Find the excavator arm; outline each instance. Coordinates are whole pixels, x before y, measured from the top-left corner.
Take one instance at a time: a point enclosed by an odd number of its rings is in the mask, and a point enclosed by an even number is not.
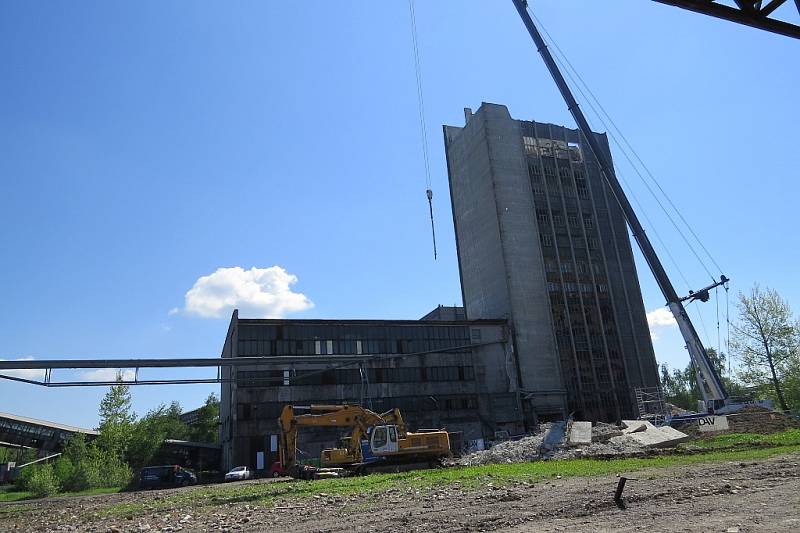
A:
[[[358,461],[362,458],[361,443],[361,437],[367,433],[370,427],[385,423],[382,416],[360,406],[346,404],[344,405],[313,405],[305,407],[286,405],[279,418],[280,434],[280,443],[279,447],[280,461],[284,469],[288,470],[296,465],[296,456],[297,434],[299,427],[338,427],[351,428],[351,435],[347,442],[347,453]],[[398,411],[396,416],[402,418]]]
[[[403,418],[399,409],[397,408],[392,409],[392,410],[384,412],[380,416],[384,424],[392,424],[397,426],[397,430],[399,434],[402,438],[405,438],[407,434],[406,426]]]

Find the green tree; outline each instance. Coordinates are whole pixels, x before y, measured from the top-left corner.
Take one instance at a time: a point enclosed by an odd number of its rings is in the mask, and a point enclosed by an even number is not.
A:
[[[783,383],[783,388],[787,404],[795,414],[800,414],[800,356],[791,359]],[[796,328],[800,331],[800,325]]]
[[[198,421],[190,426],[190,430],[189,439],[196,442],[215,443],[219,442],[219,424],[220,402],[219,398],[212,392],[207,398],[204,404],[199,410],[198,417]]]
[[[738,301],[739,320],[734,326],[733,331],[732,346],[741,364],[740,376],[748,384],[764,387],[773,394],[782,410],[788,410],[789,406],[785,392],[787,386],[796,386],[800,364],[798,360],[798,326],[793,320],[790,306],[775,290],[767,288],[762,290],[756,283],[749,294],[739,293]],[[793,389],[789,397],[795,397],[796,393]]]
[[[662,364],[660,369],[661,373],[661,383],[664,394],[665,400],[670,403],[681,408],[689,410],[696,409],[696,401],[693,400],[692,393],[692,387],[693,383],[688,376],[686,371],[678,369],[670,369],[667,364]],[[691,364],[687,369],[691,368]]]
[[[701,392],[697,384],[695,366],[690,362],[683,370],[677,369],[670,370],[666,364],[661,364],[661,383],[666,401],[687,410],[696,410],[698,401],[703,399]],[[748,395],[746,388],[739,382],[725,376],[726,359],[725,354],[720,354],[713,348],[707,348],[706,352],[713,366],[726,389],[730,397],[744,397]]]
[[[76,433],[66,443],[62,456],[76,464],[86,459],[88,455],[88,448],[85,436],[83,433]]]
[[[69,459],[63,455],[54,463],[53,468],[54,474],[58,481],[60,488],[65,491],[78,490],[82,489],[72,489],[72,483],[76,476],[76,465]]]
[[[181,408],[178,402],[173,402],[168,406],[163,404],[156,408],[151,410],[141,419],[135,423],[127,457],[129,466],[137,469],[147,465],[156,454],[166,439],[176,439],[185,440],[189,434],[189,428],[180,420]]]
[[[117,384],[112,385],[100,404],[100,424],[98,430],[100,434],[97,443],[99,447],[119,457],[124,458],[131,440],[136,418],[131,406],[131,396],[129,386],[122,382],[122,374],[117,373]]]

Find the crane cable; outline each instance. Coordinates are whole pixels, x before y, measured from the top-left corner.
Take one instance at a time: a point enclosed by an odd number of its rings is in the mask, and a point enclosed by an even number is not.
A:
[[[431,185],[431,181],[430,164],[428,151],[427,132],[425,117],[422,78],[415,12],[414,0],[408,0],[414,58],[419,118],[423,156],[425,171],[426,193],[429,209],[433,243],[434,260],[437,260],[437,254],[435,228],[433,215],[432,200],[433,195]]]
[[[722,356],[724,355],[721,349],[721,341],[720,318],[719,304],[718,291],[718,287],[715,287],[714,290],[715,293],[714,298],[716,305],[716,318],[717,334],[718,356]]]
[[[642,182],[648,190],[689,249],[709,276],[714,280],[716,280],[706,265],[648,183],[637,166],[633,161],[625,148],[617,139],[602,117],[604,115],[638,162],[655,185],[716,268],[721,272],[721,268],[699,238],[681,212],[658,182],[619,128],[575,68],[539,19],[529,8],[529,12],[545,33],[557,53],[555,58],[561,65],[578,90],[583,96],[586,102],[594,111],[614,142],[623,154]],[[595,102],[602,112],[602,114],[595,109],[591,99]],[[590,100],[580,87],[581,83],[591,98]],[[573,77],[570,71],[574,73],[580,84]],[[563,58],[563,62],[558,59],[559,54]]]
[[[647,223],[656,239],[659,243],[673,266],[689,290],[693,288],[677,262],[672,255],[669,249],[664,242],[655,226],[648,216],[647,211],[643,207],[641,203],[621,171],[618,167],[614,172],[629,191],[629,195]]]
[[[631,166],[638,176],[682,238],[700,264],[709,276],[714,279],[711,273],[685,236],[659,200],[654,191],[650,188],[624,148],[609,130],[609,137],[625,156]],[[655,236],[678,273],[690,290],[691,285],[658,232],[654,223],[652,222],[633,191],[631,187],[622,175],[621,169],[617,168],[615,172],[628,189],[629,195],[631,195]],[[563,63],[568,60],[562,51],[563,61],[556,54],[554,57],[556,61],[565,72],[601,124],[608,130],[608,126],[600,113],[570,72]],[[711,345],[711,338],[701,311],[698,307],[693,307],[695,314],[699,321],[706,340],[706,345]],[[584,88],[590,93],[588,85],[581,79]],[[575,76],[580,76],[572,66]],[[550,41],[558,48],[551,36]],[[594,97],[595,102],[600,106],[599,101]],[[606,117],[611,121],[611,117],[606,113]]]
[[[653,234],[673,266],[685,284],[688,290],[692,290],[692,286],[685,275],[658,231],[657,227],[650,218],[647,211],[643,206],[633,188],[626,179],[620,166],[612,170],[628,191],[628,196],[632,199],[634,204],[637,208],[637,212],[641,214]],[[587,97],[580,85],[577,84],[572,76],[558,56],[554,56],[555,60],[566,73],[586,102],[596,118],[605,126],[602,116]],[[612,140],[619,146],[614,137],[612,136]]]
[[[632,187],[628,182],[624,176],[621,168],[618,167],[612,170],[628,191],[628,194],[632,199],[637,208],[637,212],[643,216],[652,233],[661,246],[664,252],[679,275],[684,282],[688,290],[692,290],[692,286],[685,275],[658,231],[656,226],[650,218]],[[578,91],[586,101],[590,109],[601,123],[605,126],[602,117],[592,103],[587,97],[580,85],[577,84],[568,70],[564,68],[564,65],[558,56],[554,56],[555,60],[567,74],[570,79],[573,83]],[[619,146],[614,137],[612,136],[612,140]]]

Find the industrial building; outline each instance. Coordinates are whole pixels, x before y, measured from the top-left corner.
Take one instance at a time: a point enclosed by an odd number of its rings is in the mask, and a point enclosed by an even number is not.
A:
[[[622,212],[598,170],[595,159],[582,144],[578,131],[551,124],[514,120],[504,106],[484,103],[475,114],[467,110],[465,127],[444,126],[450,189],[464,307],[438,307],[419,320],[290,320],[244,319],[233,313],[221,357],[273,357],[274,363],[249,367],[224,367],[221,401],[221,439],[224,467],[247,465],[262,471],[278,458],[278,417],[284,405],[358,403],[379,412],[399,407],[411,428],[445,428],[459,436],[463,445],[480,446],[485,439],[520,434],[542,419],[561,419],[572,413],[583,420],[616,420],[638,416],[634,389],[658,386],[658,374],[626,225]],[[310,459],[337,443],[339,432],[317,428],[300,438],[302,450]],[[607,151],[605,135],[596,134]]]
[[[467,319],[508,319],[518,368],[521,392],[533,414],[543,415],[569,411],[586,420],[610,420],[637,416],[635,388],[658,386],[658,374],[628,232],[622,210],[600,172],[595,157],[581,139],[579,131],[556,125],[512,119],[506,106],[484,103],[475,114],[465,109],[465,127],[444,126],[444,135],[463,300]],[[610,158],[606,135],[595,134]]]
[[[7,480],[17,466],[23,449],[35,449],[39,458],[63,452],[69,440],[77,435],[83,435],[87,441],[96,439],[99,435],[99,431],[6,413],[0,413],[0,446],[16,450],[17,461],[0,465],[0,482]],[[200,443],[171,439],[166,439],[152,457],[153,463],[174,464],[194,468],[200,475],[204,470],[218,471],[220,467],[220,446],[216,444]]]
[[[240,319],[236,310],[233,314],[221,357],[273,356],[275,364],[224,369],[220,413],[223,463],[226,467],[248,465],[261,471],[277,459],[278,431],[277,419],[284,405],[359,403],[379,413],[399,406],[410,428],[445,428],[458,435],[464,445],[480,446],[482,439],[496,434],[515,435],[525,431],[514,360],[506,320],[438,320],[438,316],[459,314],[458,309],[440,307],[421,320],[294,320]],[[318,457],[321,449],[335,445],[340,435],[337,431],[316,428],[302,431],[299,447],[307,457]]]

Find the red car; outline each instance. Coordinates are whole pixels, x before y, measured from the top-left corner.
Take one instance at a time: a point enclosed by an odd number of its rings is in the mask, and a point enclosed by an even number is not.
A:
[[[284,477],[288,475],[287,471],[284,469],[279,461],[275,461],[271,466],[268,471],[267,476],[274,478],[280,477]]]

